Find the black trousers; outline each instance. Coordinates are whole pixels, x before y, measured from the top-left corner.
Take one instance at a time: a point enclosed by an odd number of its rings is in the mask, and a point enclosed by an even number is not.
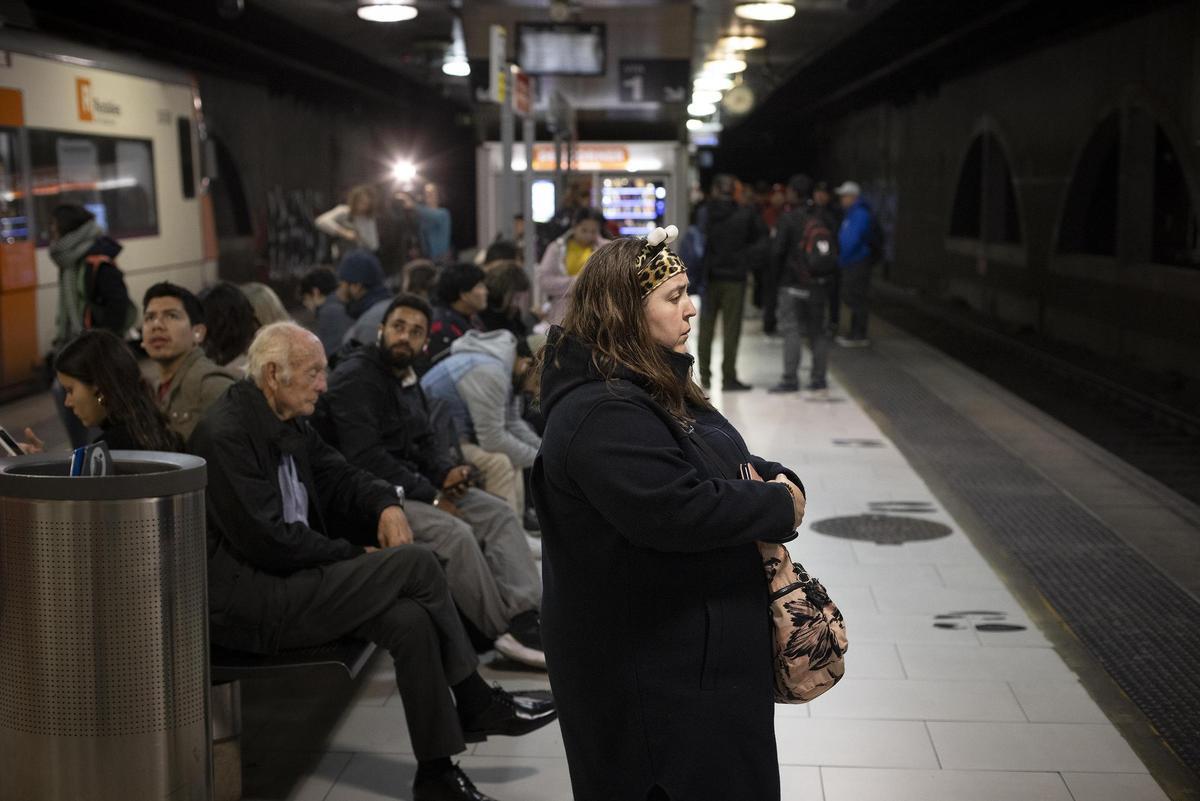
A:
[[[851,339],[865,339],[867,335],[868,321],[868,298],[873,262],[867,260],[848,265],[842,268],[842,281],[841,292],[850,311],[850,330],[849,335]]]
[[[349,635],[372,641],[390,653],[415,755],[422,760],[451,756],[466,749],[450,686],[467,679],[477,668],[478,661],[453,604],[442,568],[433,552],[420,545],[406,545],[374,552],[323,567],[298,571],[282,578],[255,572],[252,583],[255,589],[282,600],[283,618],[275,622],[279,649],[316,646]],[[220,626],[213,625],[213,640],[220,642]]]

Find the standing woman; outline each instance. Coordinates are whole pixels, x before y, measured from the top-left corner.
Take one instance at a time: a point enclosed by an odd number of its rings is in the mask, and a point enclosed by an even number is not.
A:
[[[92,442],[104,441],[111,450],[179,451],[182,446],[181,440],[168,426],[168,420],[153,400],[150,388],[141,375],[136,359],[123,341],[110,332],[98,329],[84,332],[68,343],[57,355],[54,364],[57,379],[65,390],[65,404],[86,428],[99,427],[100,433]],[[28,452],[42,451],[42,443],[28,428],[25,434],[33,441],[22,448]]]
[[[688,295],[685,265],[663,245],[661,229],[648,240],[620,239],[596,250],[576,284],[561,328],[553,327],[543,357],[541,406],[548,422],[531,484],[542,529],[544,590],[542,634],[576,801],[731,801],[778,801],[780,792],[774,729],[772,641],[767,582],[756,541],[788,542],[803,517],[804,493],[798,477],[781,466],[741,452],[740,437],[694,385],[686,343],[696,311]],[[766,482],[739,479],[740,461],[747,461]]]
[[[346,203],[340,204],[317,217],[314,223],[318,229],[334,238],[334,261],[353,249],[360,248],[375,252],[379,250],[379,238],[375,191],[370,185],[360,185],[352,188],[348,193]]]
[[[607,243],[602,235],[605,219],[602,212],[594,208],[584,207],[575,212],[571,229],[548,246],[537,269],[538,289],[542,304],[549,304],[546,319],[551,324],[561,323],[566,307],[567,295],[595,249]]]

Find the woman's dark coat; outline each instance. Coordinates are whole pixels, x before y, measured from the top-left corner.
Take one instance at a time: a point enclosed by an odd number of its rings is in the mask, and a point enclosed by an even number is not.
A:
[[[548,419],[540,455],[533,469],[532,490],[542,528],[544,591],[542,633],[572,779],[575,801],[642,801],[656,784],[674,801],[777,801],[780,792],[773,722],[772,649],[766,580],[755,540],[786,541],[794,537],[792,498],[782,485],[736,480],[742,440],[719,413],[706,413],[699,427],[685,431],[626,370],[607,383],[592,365],[589,349],[555,329],[551,333],[542,385],[542,407]],[[792,472],[752,456],[751,460],[764,479]],[[671,354],[681,382],[687,380],[690,356]]]

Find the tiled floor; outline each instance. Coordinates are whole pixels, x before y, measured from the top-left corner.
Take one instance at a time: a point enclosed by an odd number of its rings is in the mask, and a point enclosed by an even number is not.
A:
[[[1166,797],[1135,755],[953,519],[864,411],[834,382],[828,400],[799,396],[773,396],[761,391],[715,398],[757,451],[796,468],[809,490],[808,520],[790,550],[811,571],[823,579],[846,616],[851,643],[846,681],[808,706],[777,707],[776,723],[784,801],[1163,801]],[[259,731],[246,736],[246,747],[259,767],[248,770],[248,781],[272,790],[261,797],[339,801],[408,798],[414,763],[386,659],[380,659],[319,745],[297,759],[279,733],[297,724],[297,708],[255,711]],[[567,801],[572,797],[559,731],[553,725],[524,739],[497,738],[472,748],[460,761],[481,789],[503,801]],[[940,539],[894,545],[834,538],[811,531],[811,523],[827,518],[871,513],[871,502],[926,502],[929,510],[903,516],[943,522],[952,532]],[[774,378],[780,345],[751,334],[743,340],[742,377],[762,388]],[[487,677],[511,686],[549,686],[542,676],[485,670]],[[267,777],[276,761],[309,765],[297,783]],[[977,624],[998,621],[1022,629],[996,632],[978,631]],[[880,439],[884,447],[837,445],[837,439]],[[936,616],[965,612],[977,613],[950,619]]]

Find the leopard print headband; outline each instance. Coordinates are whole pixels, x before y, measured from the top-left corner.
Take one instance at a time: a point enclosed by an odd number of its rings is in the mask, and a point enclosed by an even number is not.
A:
[[[656,228],[647,236],[646,241],[635,263],[643,298],[671,278],[687,270],[681,258],[666,247],[678,237],[678,229],[673,224],[664,228]]]

